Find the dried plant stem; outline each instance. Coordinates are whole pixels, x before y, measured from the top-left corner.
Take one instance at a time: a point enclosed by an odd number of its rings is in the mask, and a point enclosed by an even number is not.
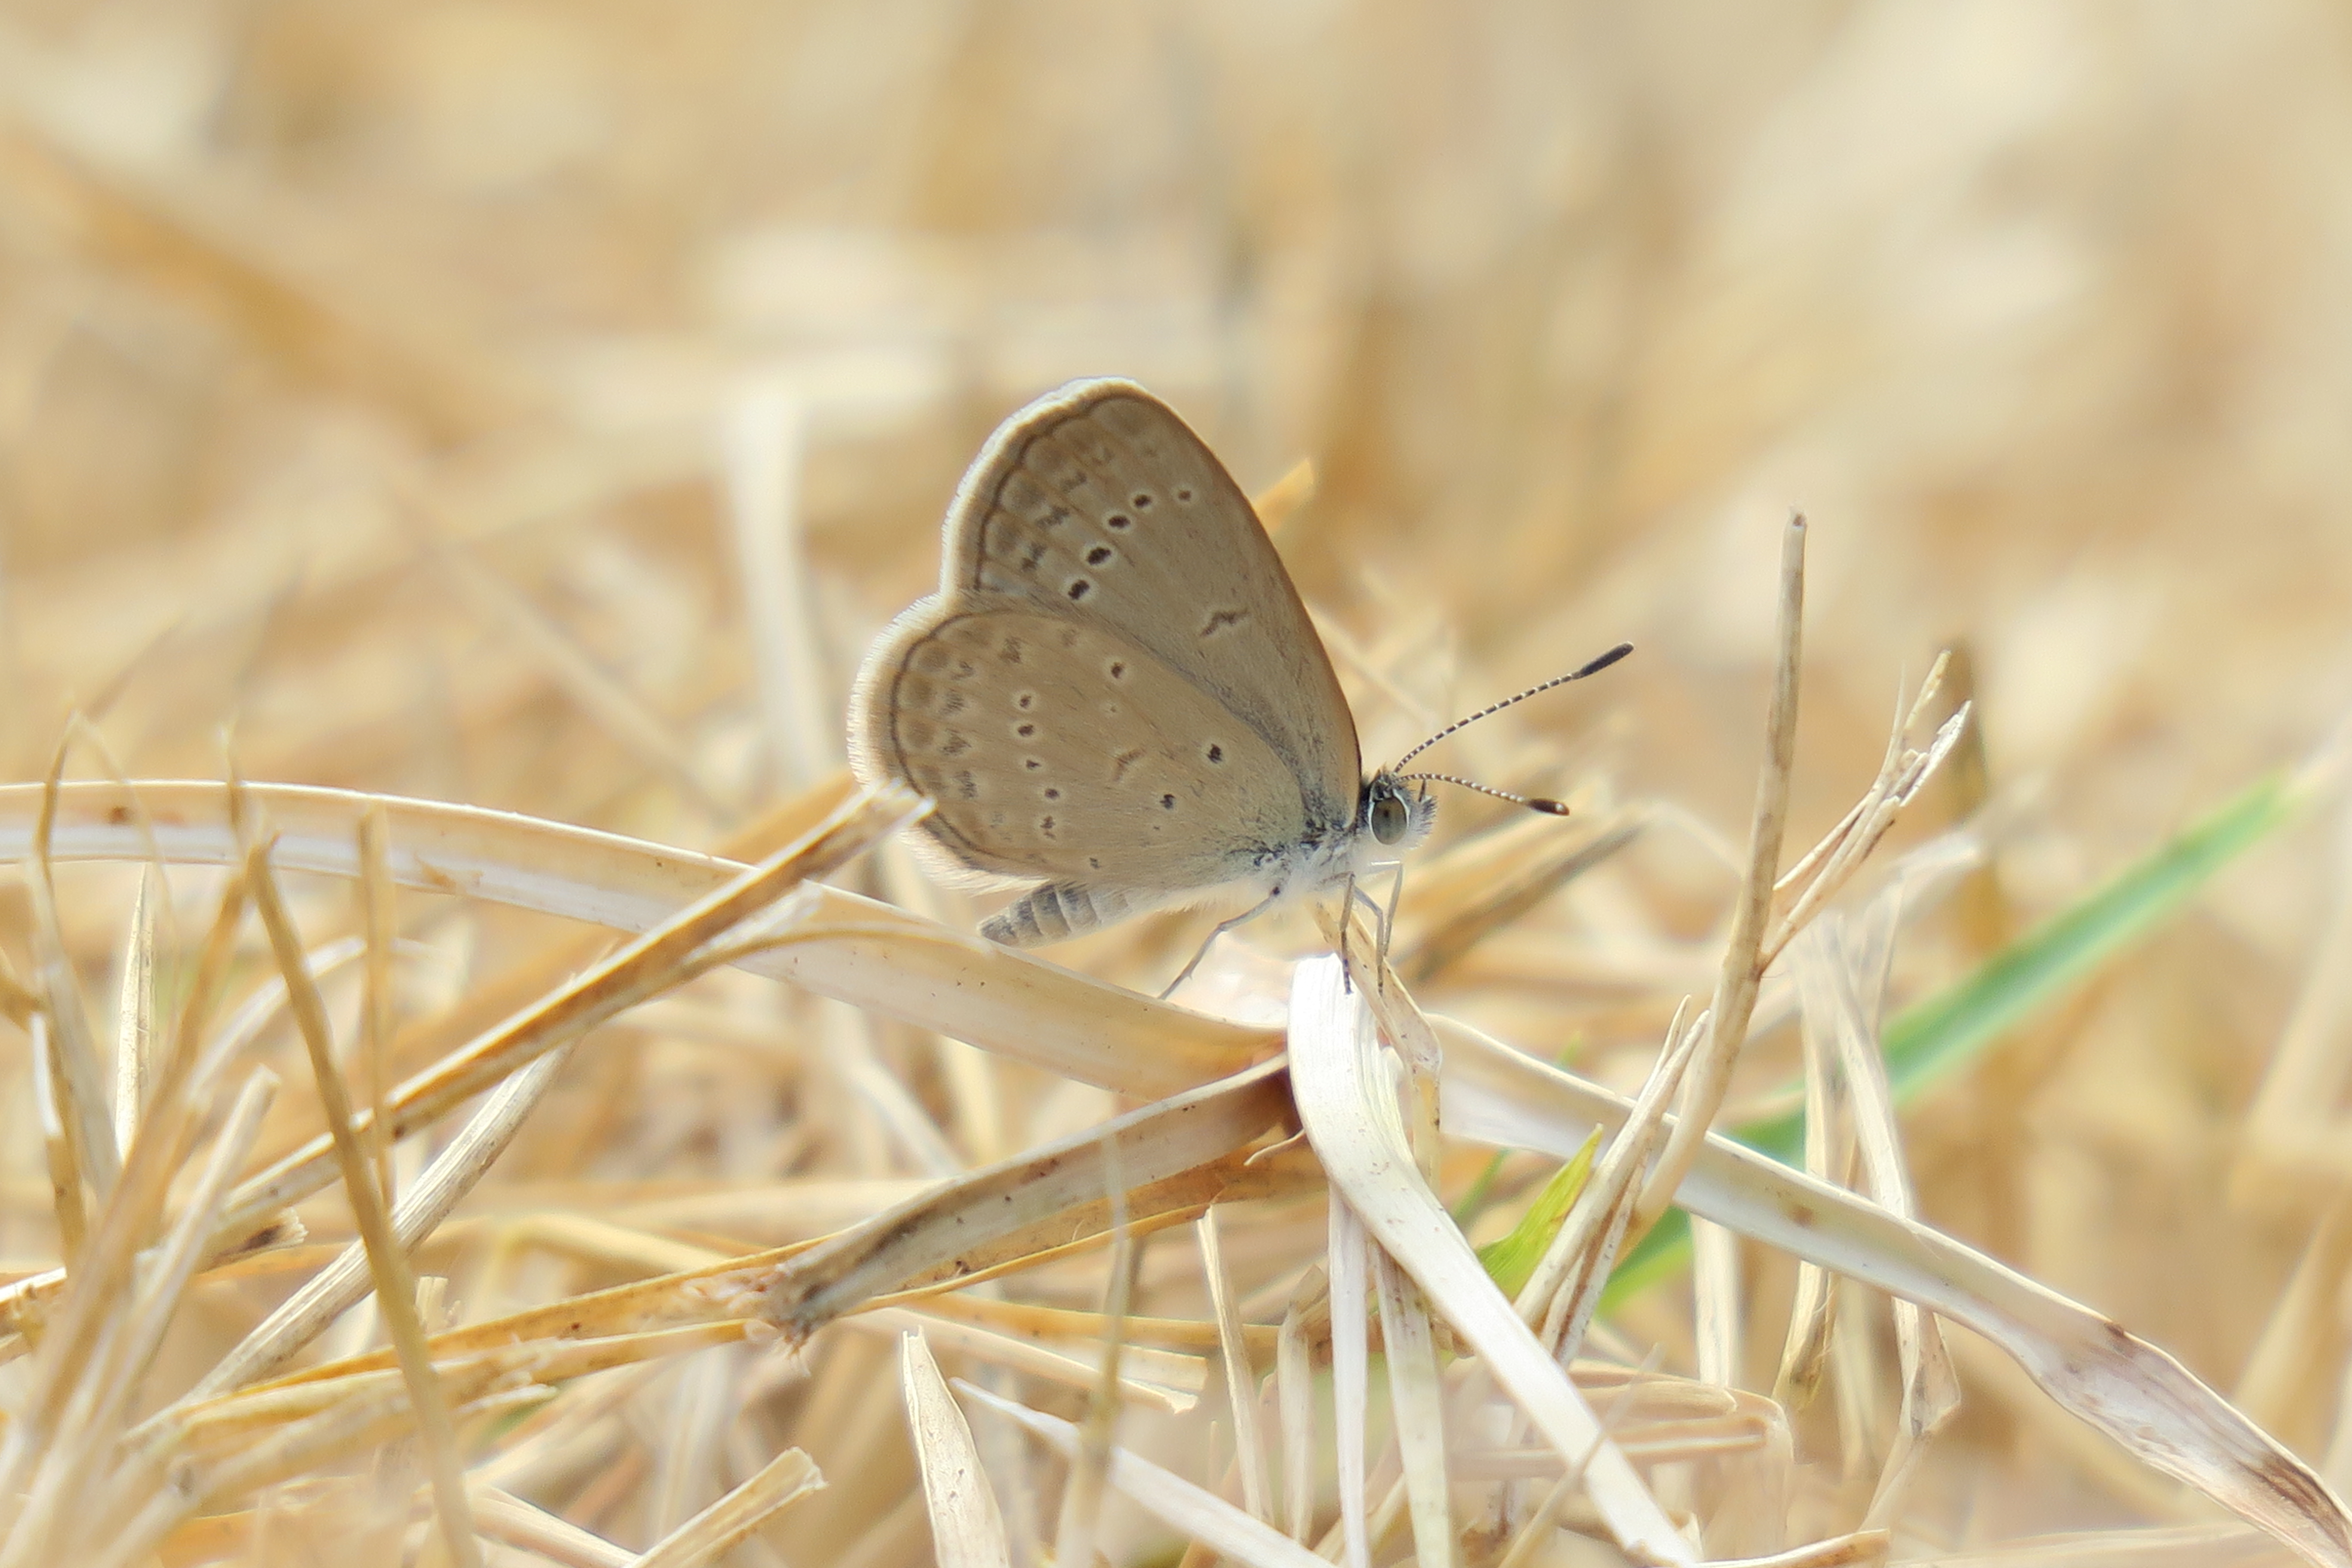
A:
[[[362,1018],[362,1054],[368,1117],[366,1142],[384,1202],[389,1205],[397,1197],[387,1100],[392,1076],[389,1056],[395,1026],[394,946],[397,932],[394,884],[390,869],[389,821],[381,801],[375,801],[362,815],[357,837],[362,929],[366,946]]]
[[[1055,1563],[1093,1563],[1101,1509],[1112,1456],[1117,1418],[1121,1405],[1118,1385],[1124,1321],[1129,1310],[1140,1268],[1143,1241],[1129,1229],[1117,1142],[1107,1139],[1103,1145],[1107,1193],[1113,1208],[1113,1240],[1102,1310],[1107,1321],[1098,1380],[1091,1394],[1065,1489],[1055,1541]]]
[[[504,1083],[436,1158],[393,1212],[394,1233],[403,1249],[414,1249],[440,1224],[508,1145],[569,1063],[573,1047],[565,1046],[541,1058]],[[184,1404],[225,1394],[270,1374],[366,1293],[370,1267],[364,1240],[353,1243],[269,1315],[192,1389]]]
[[[586,970],[550,996],[399,1086],[394,1096],[394,1137],[402,1136],[468,1100],[543,1052],[589,1031],[675,981],[677,969],[699,949],[811,879],[831,871],[920,808],[904,792],[865,794],[845,804],[794,844],[731,879],[673,917]],[[249,1224],[326,1184],[333,1168],[330,1138],[320,1134],[240,1187],[230,1210],[228,1226]]]
[[[284,905],[269,858],[270,840],[257,836],[248,853],[247,878],[288,988],[291,1009],[310,1058],[337,1165],[366,1249],[379,1309],[396,1352],[424,1449],[444,1543],[457,1568],[478,1568],[481,1562],[453,1424],[416,1310],[415,1275],[397,1238],[354,1123],[349,1092],[334,1057],[325,1005],[307,966],[301,941]]]
[[[1723,1100],[1752,1014],[1761,973],[1760,960],[1788,810],[1797,720],[1804,578],[1805,521],[1793,516],[1784,531],[1780,575],[1778,653],[1766,728],[1767,744],[1752,821],[1748,859],[1710,1011],[1710,1030],[1684,1083],[1676,1121],[1635,1213],[1627,1245],[1647,1231],[1667,1206],[1700,1149]]]
[[[154,1111],[135,1138],[116,1199],[101,1213],[99,1229],[68,1283],[62,1310],[46,1335],[29,1387],[0,1449],[0,1498],[18,1495],[26,1468],[47,1451],[71,1391],[81,1385],[116,1301],[124,1296],[135,1257],[152,1233],[166,1194],[199,1118],[210,1108],[198,1064],[202,1032],[231,957],[245,903],[244,879],[235,877],[226,889],[175,1028],[173,1048],[155,1087]],[[46,1018],[37,1014],[34,1063],[37,1070],[45,1062],[38,1033]],[[29,1326],[32,1317],[20,1306],[16,1327]]]
[[[1202,1269],[1219,1333],[1220,1351],[1235,1431],[1236,1457],[1246,1510],[1255,1518],[1272,1523],[1273,1510],[1255,1391],[1256,1385],[1240,1315],[1223,1254],[1216,1210],[1213,1206],[1195,1223]]]

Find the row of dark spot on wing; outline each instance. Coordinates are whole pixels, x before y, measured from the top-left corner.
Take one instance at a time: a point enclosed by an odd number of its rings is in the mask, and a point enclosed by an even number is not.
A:
[[[1073,447],[1072,427],[1092,412],[1091,408],[1033,436],[992,500],[992,511],[1043,531],[1055,530],[1086,514],[1052,500],[1042,512],[1028,516],[1007,503],[1005,491],[1016,479],[1026,478],[1049,498],[1058,496],[1062,501],[1084,505],[1075,491],[1080,487],[1093,488],[1095,471]],[[1151,491],[1133,491],[1121,510],[1114,510],[1103,517],[1106,531],[1125,533],[1134,528],[1156,501]],[[1243,625],[1250,618],[1247,610],[1239,606],[1211,606],[1196,634],[1204,640]],[[1044,539],[1032,539],[1021,552],[1017,564],[1022,574],[1035,580],[1052,546]],[[1107,445],[1094,456],[1094,467],[1108,467],[1118,455],[1108,446],[1124,438],[1089,419],[1086,434]],[[1118,563],[1118,551],[1107,542],[1087,548],[1081,560],[1098,573]],[[1087,599],[1098,584],[1081,571],[1067,577],[1061,585],[1062,595],[1075,604]],[[1177,487],[1171,496],[1181,505],[1191,505],[1195,492],[1188,485]],[[1062,475],[1039,459],[1056,454],[1066,459]],[[1116,497],[1108,503],[1116,508],[1121,505]]]

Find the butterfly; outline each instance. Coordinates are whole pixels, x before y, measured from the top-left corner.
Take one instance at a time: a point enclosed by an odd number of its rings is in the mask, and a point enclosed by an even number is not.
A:
[[[1246,893],[1251,906],[1220,931],[1282,900],[1339,890],[1399,858],[1428,835],[1435,814],[1425,783],[1446,775],[1362,771],[1356,725],[1319,637],[1248,499],[1200,437],[1165,404],[1131,381],[1077,381],[1019,410],[992,435],[964,478],[945,517],[940,590],[908,607],[877,638],[854,683],[848,735],[853,771],[862,782],[900,781],[936,803],[922,826],[931,861],[963,878],[1022,890],[980,928],[990,940],[1022,948],[1073,938],[1154,908]],[[1562,680],[1581,678],[1631,650],[1622,647]],[[1504,796],[1563,813],[1558,803]]]

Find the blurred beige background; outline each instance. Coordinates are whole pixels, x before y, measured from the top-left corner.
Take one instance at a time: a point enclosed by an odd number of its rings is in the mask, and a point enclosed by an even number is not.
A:
[[[1742,835],[1758,749],[1779,521],[1795,506],[1813,523],[1796,840],[1826,829],[1874,769],[1897,688],[1955,638],[1972,651],[2010,922],[2049,912],[2246,781],[2320,744],[2352,700],[2352,13],[2324,4],[1570,5],[880,3],[21,0],[0,6],[0,740],[13,777],[37,777],[78,704],[131,775],[215,775],[226,721],[248,774],[473,800],[703,847],[777,792],[838,766],[838,700],[872,630],[935,579],[938,517],[965,461],[1004,413],[1072,375],[1128,374],[1176,403],[1255,490],[1310,458],[1320,487],[1280,544],[1336,633],[1371,752],[1627,637],[1642,651],[1600,686],[1468,736],[1446,763],[1508,785],[1668,798],[1727,838]],[[1990,1187],[1965,1180],[1974,1121],[1917,1131],[1930,1210],[2159,1340],[2227,1389],[2323,1194],[2294,1184],[2224,1201],[2219,1177],[2338,874],[2326,830],[2306,826],[2234,870],[2007,1080],[1998,1146],[2034,1155]],[[1721,889],[1696,881],[1678,919],[1700,936]]]

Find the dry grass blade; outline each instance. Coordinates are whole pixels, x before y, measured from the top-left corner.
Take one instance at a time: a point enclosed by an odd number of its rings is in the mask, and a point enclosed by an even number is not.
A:
[[[919,809],[910,797],[885,793],[854,799],[807,837],[737,876],[584,973],[541,1003],[400,1085],[392,1098],[396,1138],[426,1124],[526,1064],[688,976],[695,963],[724,962],[732,955],[704,956],[702,951],[814,877],[823,875],[852,858]],[[240,1187],[229,1225],[248,1224],[320,1186],[328,1178],[332,1140],[322,1133]]]
[[[1803,606],[1805,523],[1801,516],[1790,519],[1783,536],[1780,559],[1777,647],[1771,697],[1766,719],[1766,752],[1756,794],[1748,860],[1710,1010],[1710,1028],[1678,1100],[1678,1118],[1636,1209],[1633,1231],[1644,1233],[1669,1205],[1719,1109],[1746,1036],[1763,968],[1762,952],[1788,811],[1796,729]]]
[[[1418,1290],[1386,1252],[1375,1252],[1371,1258],[1381,1324],[1391,1399],[1411,1513],[1415,1558],[1421,1568],[1444,1568],[1456,1561],[1456,1541],[1450,1503],[1444,1399],[1428,1310]]]
[[[901,1389],[930,1519],[933,1552],[940,1568],[1011,1568],[1003,1524],[971,1432],[920,1331],[907,1331],[900,1338]]]
[[[48,1448],[70,1392],[87,1384],[86,1371],[100,1342],[118,1328],[110,1316],[128,1292],[135,1257],[157,1228],[169,1188],[199,1118],[211,1110],[208,1077],[199,1070],[200,1040],[246,905],[243,879],[235,878],[226,889],[175,1027],[172,1051],[155,1085],[152,1112],[142,1125],[114,1200],[101,1215],[98,1235],[71,1278],[63,1310],[42,1335],[41,1353],[0,1452],[0,1483],[19,1483],[25,1468]],[[10,1321],[21,1331],[35,1322],[29,1289],[10,1300]],[[35,1019],[33,1063],[38,1068],[44,1063],[38,1018]],[[0,1496],[16,1496],[18,1485],[4,1484]],[[30,1287],[45,1276],[18,1283]]]
[[[959,1178],[793,1259],[761,1288],[760,1314],[802,1341],[824,1322],[879,1295],[906,1287],[992,1240],[1103,1202],[1105,1193],[1121,1194],[1211,1163],[1255,1142],[1287,1114],[1287,1081],[1281,1063],[1270,1063],[1221,1083],[1141,1109],[1045,1150]]]
[[[516,1134],[570,1060],[572,1047],[562,1046],[509,1079],[446,1145],[392,1213],[393,1231],[401,1247],[413,1252],[462,1199]],[[204,1400],[268,1376],[365,1294],[369,1267],[363,1242],[353,1242],[270,1314],[190,1391],[189,1400]]]
[[[1367,1491],[1369,1251],[1364,1224],[1336,1189],[1328,1204],[1328,1242],[1327,1246],[1333,1374],[1333,1403],[1340,1517],[1333,1528],[1340,1540],[1342,1568],[1368,1568],[1370,1549]]]
[[[1090,1362],[1016,1336],[993,1332],[922,1310],[877,1307],[843,1319],[845,1327],[901,1339],[911,1331],[937,1340],[940,1349],[965,1356],[971,1363],[998,1365],[1074,1389],[1091,1390],[1101,1384],[1100,1358]],[[1125,1343],[1122,1336],[1118,1386],[1121,1400],[1178,1415],[1193,1409],[1206,1383],[1207,1366],[1200,1358],[1140,1349]],[[931,1298],[934,1303],[954,1298]]]
[[[1286,1310],[1277,1343],[1276,1383],[1282,1438],[1283,1491],[1287,1532],[1294,1541],[1305,1542],[1311,1532],[1314,1505],[1314,1393],[1308,1346],[1309,1321],[1318,1309],[1328,1318],[1329,1287],[1321,1268],[1310,1268]],[[1339,1364],[1335,1324],[1334,1362]],[[1360,1455],[1356,1471],[1360,1476]]]
[[[635,1559],[635,1568],[698,1568],[717,1559],[770,1522],[776,1516],[824,1486],[824,1480],[806,1454],[793,1448],[779,1455],[755,1474]]]
[[[801,941],[743,952],[740,965],[871,1011],[1138,1098],[1156,1098],[1225,1076],[1280,1048],[1273,1034],[1169,1005],[836,889],[811,892]],[[391,872],[399,886],[468,896],[638,932],[654,929],[745,871],[741,863],[502,813],[341,791],[255,784],[249,788],[279,833],[278,865],[346,878],[359,875],[352,847],[359,820],[379,804],[392,823]],[[58,858],[131,860],[145,852],[133,816],[147,811],[164,856],[172,863],[230,865],[237,860],[220,784],[144,782],[67,784],[59,796]],[[42,796],[37,787],[0,785],[0,864],[30,858]],[[795,835],[824,852],[805,872],[822,877],[861,839],[823,835],[824,822]]]
[[[1873,1023],[1885,972],[1843,919],[1832,919],[1819,923],[1800,939],[1793,951],[1809,1028],[1816,1017],[1835,1044],[1841,1078],[1848,1089],[1868,1193],[1875,1203],[1904,1218],[1916,1217],[1916,1205],[1879,1041]],[[1864,1521],[1866,1527],[1884,1528],[1898,1517],[1904,1494],[1929,1441],[1950,1420],[1959,1403],[1959,1384],[1935,1319],[1909,1301],[1897,1301],[1893,1309],[1904,1384],[1899,1430]],[[1894,910],[1884,913],[1888,931],[1880,950],[1890,947]]]
[[[1811,1179],[1717,1135],[1710,1135],[1683,1184],[1677,1202],[1742,1234],[1905,1299],[1965,1325],[2002,1347],[2052,1396],[2146,1463],[2192,1486],[2320,1564],[2352,1564],[2352,1518],[2316,1475],[2165,1353],[2103,1317],[1937,1232]],[[1448,1021],[1446,1122],[1465,1137],[1568,1157],[1596,1123],[1615,1127],[1631,1109],[1622,1100]]]
[[[1336,958],[1302,963],[1292,996],[1291,1070],[1300,1120],[1334,1186],[1376,1242],[1403,1267],[1457,1334],[1476,1349],[1495,1380],[1516,1397],[1534,1423],[1565,1457],[1593,1449],[1587,1484],[1612,1534],[1625,1550],[1671,1563],[1692,1561],[1690,1551],[1622,1457],[1609,1444],[1589,1408],[1484,1272],[1441,1205],[1412,1173],[1412,1151],[1395,1112],[1393,1088],[1380,1067],[1369,1015]]]
[[[335,1160],[364,1244],[378,1307],[387,1325],[416,1420],[445,1547],[457,1568],[475,1568],[482,1562],[473,1529],[456,1433],[417,1314],[415,1278],[406,1252],[394,1234],[383,1194],[377,1186],[332,1044],[325,1005],[312,981],[299,934],[288,911],[270,859],[272,847],[266,826],[247,819],[241,826],[254,834],[245,870],[254,900],[275,952],[310,1063]],[[233,793],[232,811],[245,804]]]
[[[1632,1215],[1643,1177],[1665,1131],[1667,1109],[1698,1044],[1706,1035],[1705,1013],[1685,1026],[1684,1010],[1678,1007],[1658,1056],[1624,1125],[1617,1131],[1514,1305],[1522,1318],[1539,1329],[1539,1341],[1564,1363],[1576,1356]]]
[[[104,1080],[89,1017],[60,923],[51,852],[65,752],[60,746],[43,792],[32,847],[36,873],[24,884],[31,900],[37,956],[36,976],[47,1022],[47,1065],[67,1162],[73,1177],[73,1204],[79,1205],[79,1184],[87,1182],[95,1203],[103,1204],[120,1173],[120,1155],[107,1108]],[[87,1229],[87,1218],[80,1218],[76,1227]]]
[[[168,908],[169,896],[160,867],[151,863],[143,869],[121,963],[118,995],[112,1109],[116,1147],[127,1152],[132,1143],[151,1086],[153,1064],[157,994],[156,936],[159,908]]]
[[[475,1483],[470,1493],[476,1524],[483,1535],[568,1568],[630,1568],[638,1555],[495,1487]]]
[[[1202,1489],[1122,1447],[1109,1451],[1108,1482],[1170,1527],[1252,1568],[1318,1568],[1326,1560]],[[1008,1401],[959,1380],[958,1387],[968,1396],[1016,1421],[1073,1461],[1079,1452],[1080,1432],[1071,1422]]]
[[[125,1478],[116,1450],[130,1407],[152,1363],[232,1176],[248,1157],[277,1084],[265,1069],[247,1079],[160,1256],[131,1293],[132,1300],[96,1331],[72,1393],[38,1449],[24,1444],[22,1431],[11,1431],[8,1497],[25,1500],[0,1542],[0,1563],[15,1568],[86,1554],[100,1546],[120,1519],[106,1494]],[[126,1470],[133,1477],[146,1467],[133,1463]]]
[[[359,824],[360,896],[366,961],[361,1019],[361,1052],[369,1119],[367,1140],[380,1190],[388,1205],[397,1197],[390,1133],[389,1096],[394,1073],[389,1061],[395,1025],[394,945],[397,931],[394,904],[395,889],[390,868],[390,826],[381,802],[367,808]]]
[[[1201,1263],[1217,1327],[1220,1352],[1235,1435],[1236,1463],[1242,1479],[1244,1505],[1253,1517],[1270,1523],[1275,1519],[1255,1393],[1256,1384],[1240,1313],[1223,1258],[1216,1210],[1213,1207],[1195,1224]]]

